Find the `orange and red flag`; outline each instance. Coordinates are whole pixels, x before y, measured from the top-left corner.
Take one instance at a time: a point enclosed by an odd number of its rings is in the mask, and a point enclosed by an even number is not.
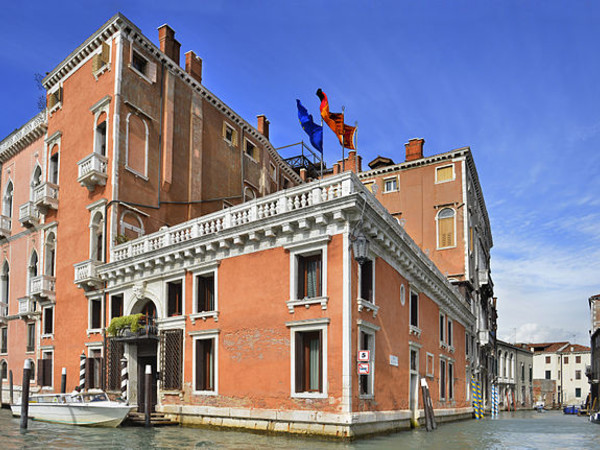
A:
[[[351,150],[355,149],[354,142],[354,136],[356,131],[356,127],[350,126],[344,123],[344,113],[331,113],[329,110],[329,104],[327,96],[321,89],[317,89],[316,95],[321,99],[320,109],[321,115],[323,119],[338,138],[342,146]]]

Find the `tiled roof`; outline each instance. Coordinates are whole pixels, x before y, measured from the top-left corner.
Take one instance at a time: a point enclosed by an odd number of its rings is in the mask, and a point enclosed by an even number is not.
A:
[[[531,348],[535,349],[535,353],[555,353],[559,351],[570,352],[583,352],[590,351],[590,347],[585,346],[578,344],[572,344],[567,341],[560,341],[562,342],[538,343],[532,343],[526,344]]]

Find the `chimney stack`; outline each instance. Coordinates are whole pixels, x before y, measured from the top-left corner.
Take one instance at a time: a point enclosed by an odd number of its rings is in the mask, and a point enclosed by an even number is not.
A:
[[[262,114],[257,116],[257,121],[258,125],[257,126],[258,130],[265,138],[269,139],[269,126],[270,122],[269,121],[264,114]]]
[[[185,55],[185,71],[200,83],[202,82],[202,59],[196,55],[193,51],[189,50]]]
[[[421,138],[414,138],[409,140],[409,142],[405,145],[406,153],[406,157],[405,161],[411,161],[423,158],[423,148],[425,140]]]
[[[158,28],[159,36],[160,50],[164,53],[170,58],[178,65],[180,65],[180,48],[181,44],[174,38],[175,32],[169,25],[165,24]]]

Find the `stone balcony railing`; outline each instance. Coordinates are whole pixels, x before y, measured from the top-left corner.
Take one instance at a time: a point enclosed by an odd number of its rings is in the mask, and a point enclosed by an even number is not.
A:
[[[58,193],[59,189],[58,185],[48,182],[44,182],[35,189],[34,194],[34,202],[35,206],[39,209],[42,214],[46,214],[48,209],[58,209]]]
[[[2,215],[0,215],[0,238],[7,238],[11,235],[12,219],[9,217]]]
[[[98,288],[102,285],[102,281],[98,273],[97,268],[105,263],[91,259],[74,264],[74,272],[75,270],[74,281],[77,284],[79,288],[83,288],[86,291]]]
[[[42,303],[47,302],[54,302],[56,297],[55,286],[56,281],[55,277],[50,276],[46,275],[39,275],[32,278],[30,282],[30,294],[37,300]]]
[[[35,313],[35,302],[32,298],[28,297],[23,297],[18,299],[18,315],[22,317],[31,315]]]
[[[92,192],[96,185],[105,185],[107,178],[107,163],[108,159],[104,156],[103,156],[98,153],[94,152],[78,162],[78,176],[77,181],[83,186]]]
[[[38,209],[33,202],[29,201],[19,207],[19,220],[23,226],[28,227],[32,227],[36,226],[39,222],[40,218],[40,213]]]

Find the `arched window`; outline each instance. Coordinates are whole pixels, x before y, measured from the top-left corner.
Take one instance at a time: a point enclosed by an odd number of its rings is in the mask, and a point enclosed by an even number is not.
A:
[[[90,226],[90,258],[99,261],[103,261],[104,255],[103,251],[104,247],[104,223],[103,216],[100,212],[96,212],[93,217]]]
[[[129,113],[127,117],[127,130],[126,137],[127,147],[126,160],[126,167],[136,173],[145,177],[147,176],[148,135],[149,135],[148,125],[142,118],[135,114]]]
[[[31,287],[31,280],[36,277],[37,277],[39,273],[38,266],[39,261],[37,251],[33,250],[32,254],[31,255],[29,264],[28,269],[28,277],[29,279],[28,286]]]
[[[50,155],[49,169],[48,178],[49,182],[58,185],[59,165],[59,145],[54,145],[51,150]]]
[[[4,265],[2,266],[2,270],[0,274],[0,300],[2,304],[0,308],[0,315],[5,316],[9,315],[9,285],[10,287],[9,278],[9,266],[8,261],[5,261]]]
[[[245,194],[245,200],[247,201],[252,200],[256,198],[255,190],[249,187],[247,185],[244,190]]]
[[[107,116],[106,112],[102,112],[96,117],[95,128],[95,144],[94,151],[102,156],[106,156],[107,138]]]
[[[54,277],[55,275],[56,248],[56,241],[55,234],[52,232],[47,235],[45,246],[45,268],[44,273],[49,276]]]
[[[400,301],[402,306],[406,305],[405,304],[405,287],[403,283],[400,288]]]
[[[10,181],[7,185],[3,201],[3,215],[9,218],[12,218],[13,203],[13,199],[14,189],[12,181]]]
[[[135,239],[143,235],[144,233],[144,228],[143,223],[139,216],[135,213],[131,211],[124,211],[121,217],[120,222],[120,235],[121,235],[128,240]]]
[[[0,363],[0,379],[2,380],[6,380],[8,377],[8,365],[6,360],[2,360]]]
[[[42,171],[40,166],[38,165],[37,164],[32,175],[31,182],[30,199],[34,201],[34,193],[36,189],[42,182]]]
[[[448,208],[444,208],[437,214],[438,248],[444,248],[456,246],[455,239],[455,210]]]

